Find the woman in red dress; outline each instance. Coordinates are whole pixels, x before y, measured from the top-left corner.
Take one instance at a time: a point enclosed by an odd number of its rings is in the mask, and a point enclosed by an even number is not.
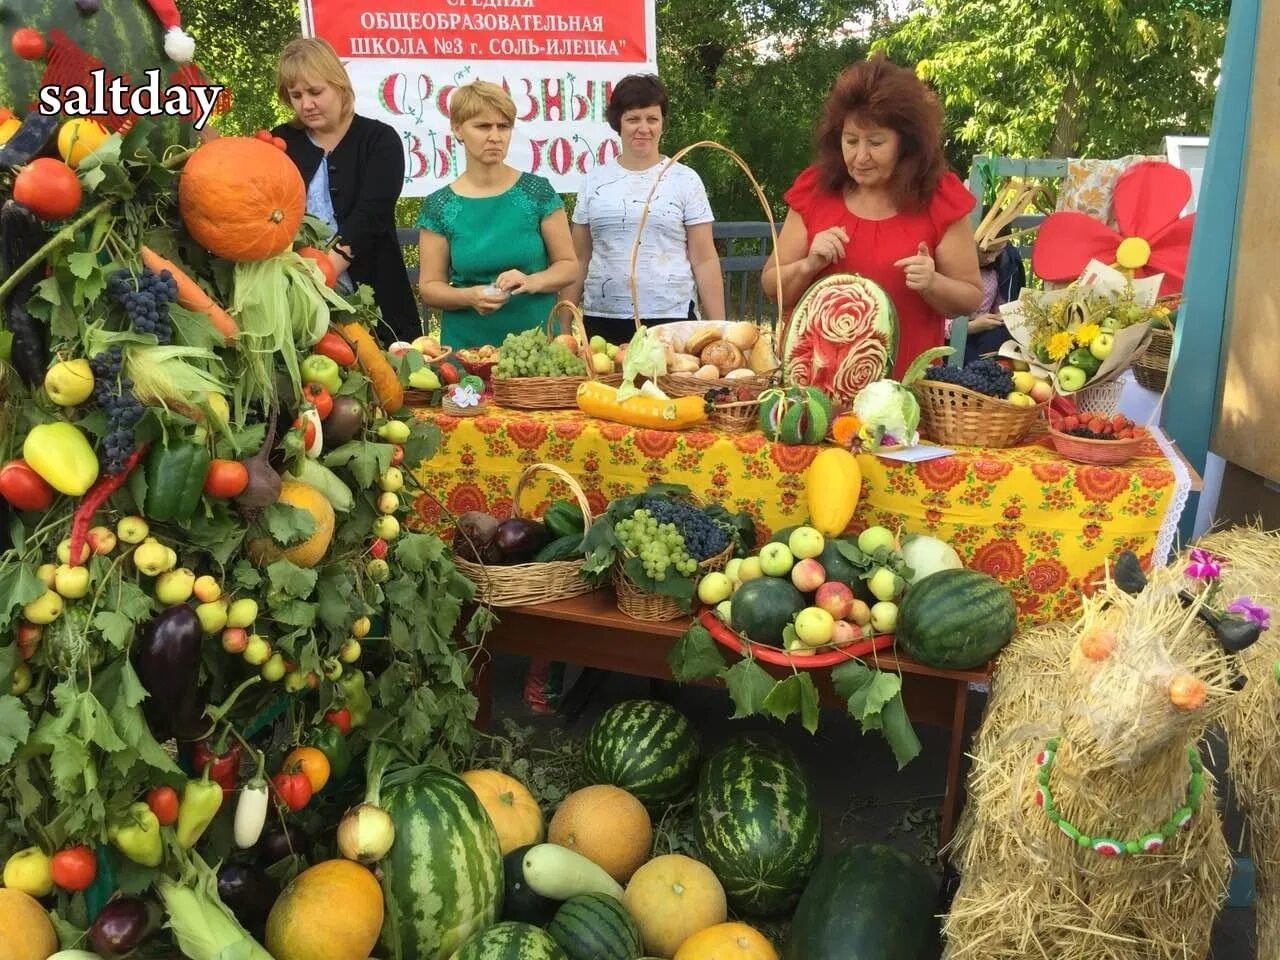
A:
[[[879,284],[896,306],[900,336],[892,376],[899,379],[915,355],[944,342],[944,318],[973,313],[983,298],[972,228],[966,219],[976,202],[959,178],[946,168],[941,141],[942,113],[936,97],[910,69],[894,65],[878,54],[841,71],[825,103],[818,129],[815,163],[800,173],[783,197],[790,207],[779,236],[777,254],[765,266],[761,280],[767,297],[777,299],[777,266],[780,262],[784,307],[789,309],[812,283],[828,273],[857,273]]]

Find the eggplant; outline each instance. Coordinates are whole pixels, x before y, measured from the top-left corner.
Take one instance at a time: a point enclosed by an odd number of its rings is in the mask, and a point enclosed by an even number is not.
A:
[[[301,855],[307,852],[309,843],[306,833],[295,823],[285,823],[274,815],[270,816],[257,845],[263,864],[272,865],[289,856],[295,854]]]
[[[140,681],[149,695],[142,705],[153,736],[161,742],[175,735],[175,727],[181,714],[191,709],[187,701],[197,694],[201,660],[202,628],[193,608],[186,603],[170,606],[146,623],[137,634],[131,655]]]
[[[344,396],[333,397],[333,404],[329,416],[325,418],[323,426],[323,450],[329,451],[355,439],[363,432],[366,421],[366,412],[363,404],[354,397]]]
[[[519,563],[529,561],[550,539],[550,533],[543,522],[516,517],[512,517],[499,524],[497,529],[496,542],[504,561],[511,563]]]
[[[33,388],[42,383],[49,364],[49,347],[47,326],[30,314],[26,306],[43,273],[38,269],[32,269],[17,283],[3,304],[5,328],[12,333],[11,362],[23,382]],[[0,208],[0,251],[5,276],[10,274],[33,257],[45,242],[46,232],[43,225],[27,207],[9,199]]]
[[[227,863],[220,868],[217,875],[217,888],[219,897],[232,912],[240,923],[251,930],[260,927],[265,921],[279,891],[276,886],[261,869],[251,865],[240,863]]]
[[[29,163],[43,151],[59,127],[60,114],[46,115],[36,110],[29,110],[24,116],[19,128],[0,148],[0,167],[16,167]]]
[[[495,518],[481,511],[467,511],[457,518],[452,546],[454,555],[473,563],[488,564],[496,564],[503,558],[497,543],[499,524]]]
[[[151,920],[147,904],[138,898],[123,897],[112,901],[105,905],[89,928],[88,935],[95,952],[106,958],[121,957],[135,949],[150,932]]]

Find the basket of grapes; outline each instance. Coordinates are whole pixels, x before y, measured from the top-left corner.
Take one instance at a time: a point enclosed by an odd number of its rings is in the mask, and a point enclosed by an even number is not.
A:
[[[920,430],[923,435],[939,444],[1002,448],[1016,445],[1035,429],[1037,421],[1043,418],[1053,392],[1042,393],[1032,378],[1027,390],[1018,390],[1012,373],[991,358],[980,358],[960,368],[947,365],[930,367],[921,378],[910,385],[920,407]],[[1030,394],[1033,389],[1044,398],[1038,400]]]
[[[492,390],[494,402],[500,406],[521,409],[573,409],[577,407],[577,389],[587,379],[601,379],[614,385],[621,384],[621,378],[598,378],[591,364],[581,357],[589,354],[581,312],[577,306],[567,301],[560,301],[551,309],[544,329],[536,328],[517,334],[508,334],[498,349],[497,361],[492,370]],[[552,325],[561,308],[569,310],[572,316],[571,333],[552,336]]]
[[[1048,431],[1051,443],[1059,454],[1073,461],[1094,465],[1119,465],[1137,455],[1147,437],[1146,432],[1123,415],[1084,412],[1062,418],[1051,424]]]

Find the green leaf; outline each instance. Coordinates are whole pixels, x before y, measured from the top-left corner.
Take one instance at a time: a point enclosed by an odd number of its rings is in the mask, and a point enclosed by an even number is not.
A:
[[[851,564],[866,570],[870,568],[870,560],[857,544],[842,538],[838,538],[834,540],[837,551]]]
[[[317,616],[324,625],[335,631],[345,631],[347,627],[358,614],[357,609],[359,605],[355,597],[353,580],[350,573],[338,567],[333,567],[322,572],[315,593],[317,600]]]
[[[13,756],[17,748],[25,744],[31,730],[31,720],[26,708],[17,697],[6,695],[0,697],[0,764],[7,764]]]
[[[709,632],[698,623],[693,623],[673,646],[668,656],[668,662],[675,680],[681,683],[687,683],[716,676],[725,668],[724,659]]]
[[[303,541],[310,537],[315,532],[315,521],[310,511],[282,502],[276,502],[266,507],[263,512],[263,519],[270,535],[277,544],[286,547],[292,544]]]
[[[921,745],[908,717],[900,692],[885,704],[880,714],[883,734],[894,755],[900,771],[921,752]]]
[[[46,590],[45,585],[27,564],[14,561],[6,564],[0,572],[0,632],[7,632],[12,622],[12,613],[14,609],[22,606],[42,596]]]
[[[314,625],[317,612],[317,605],[303,600],[295,600],[271,606],[271,612],[273,619],[280,623],[295,626],[308,628]]]
[[[324,458],[324,463],[331,468],[347,467],[361,489],[373,488],[378,478],[389,468],[393,452],[392,444],[352,441],[337,448]]]
[[[444,543],[432,534],[412,533],[401,537],[392,553],[395,562],[408,571],[419,573],[424,571],[441,560],[447,553]]]
[[[776,719],[784,722],[791,716],[801,710],[802,693],[799,674],[794,674],[777,683],[764,699],[761,705],[763,711],[771,715]]]
[[[97,255],[91,252],[83,251],[77,251],[69,255],[66,259],[67,266],[73,276],[80,280],[86,280],[99,268]]]
[[[439,429],[436,425],[428,421],[414,418],[410,423],[410,436],[403,446],[403,467],[407,472],[434,456],[439,446],[441,437]]]
[[[150,597],[134,582],[121,578],[116,596],[115,611],[135,623],[139,623],[150,618],[152,609],[152,602]]]
[[[116,650],[123,650],[127,647],[135,625],[129,618],[118,612],[105,610],[97,613],[93,621],[93,626]]]
[[[260,573],[248,560],[242,559],[235,566],[232,571],[232,578],[236,586],[248,591],[252,591],[262,583],[262,577]]]
[[[735,706],[734,719],[740,719],[759,713],[763,707],[765,701],[776,685],[776,680],[753,659],[745,657],[732,666],[720,671],[720,676],[728,689],[730,697]]]
[[[119,698],[126,707],[134,707],[142,703],[148,694],[137,675],[132,663],[126,658],[121,659],[121,678],[118,693]]]
[[[95,743],[105,751],[113,753],[125,749],[126,745],[116,732],[106,709],[91,692],[87,691],[81,694],[81,704],[78,712],[79,730],[82,739]]]
[[[299,567],[286,559],[280,559],[270,564],[266,570],[270,593],[301,600],[308,598],[314,590],[318,579],[317,570]]]
[[[819,721],[820,706],[819,695],[810,672],[804,671],[798,674],[799,686],[799,701],[801,721],[806,730],[812,735],[816,733]]]

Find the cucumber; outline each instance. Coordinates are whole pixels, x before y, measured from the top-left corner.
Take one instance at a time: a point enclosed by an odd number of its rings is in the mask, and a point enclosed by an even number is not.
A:
[[[298,481],[312,487],[320,492],[337,512],[349,512],[354,506],[354,497],[351,490],[332,470],[315,460],[304,456],[297,477]]]
[[[545,546],[534,556],[533,561],[538,563],[569,560],[583,556],[582,545],[584,535],[579,532],[560,537],[552,541]]]
[[[525,855],[523,865],[525,881],[534,892],[544,897],[562,901],[587,893],[599,893],[621,900],[624,890],[604,869],[580,854],[565,847],[550,843],[534,845]]]

